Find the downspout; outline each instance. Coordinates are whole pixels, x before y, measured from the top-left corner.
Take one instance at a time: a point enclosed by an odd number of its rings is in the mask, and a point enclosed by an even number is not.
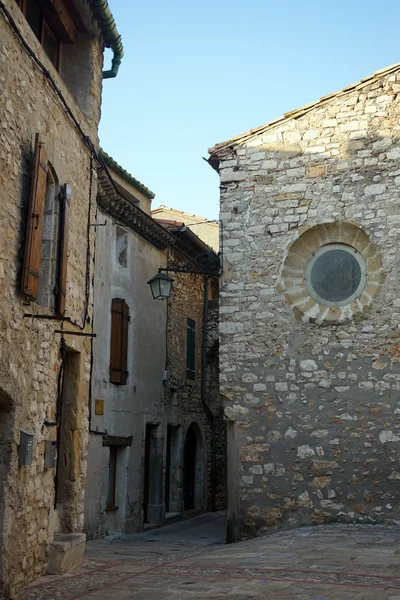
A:
[[[216,504],[216,425],[214,416],[206,401],[206,363],[207,341],[208,315],[208,284],[209,278],[207,275],[204,280],[203,320],[202,358],[201,389],[201,401],[209,417],[211,424],[212,445],[211,468],[211,507],[213,512],[217,511]]]
[[[114,18],[109,8],[107,0],[90,0],[95,17],[98,22],[103,35],[113,52],[112,64],[110,70],[103,71],[102,75],[104,79],[116,77],[124,54],[121,36],[118,32]]]

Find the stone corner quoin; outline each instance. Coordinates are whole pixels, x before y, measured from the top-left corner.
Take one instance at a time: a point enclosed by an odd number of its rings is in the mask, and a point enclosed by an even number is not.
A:
[[[228,455],[234,457],[228,474],[229,500],[228,520],[235,540],[256,536],[278,529],[338,521],[366,523],[393,522],[399,518],[400,366],[399,296],[400,184],[400,70],[373,77],[370,82],[316,105],[298,118],[287,119],[233,143],[219,158],[224,261],[220,300],[220,385],[230,432]],[[344,247],[344,260],[360,271],[358,286],[349,302],[325,304],[311,291],[307,273],[312,259],[321,255],[331,243]],[[332,278],[343,276],[343,272],[327,270]]]

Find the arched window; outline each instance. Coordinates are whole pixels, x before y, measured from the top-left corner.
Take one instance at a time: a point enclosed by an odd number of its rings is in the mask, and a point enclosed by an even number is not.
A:
[[[57,305],[59,273],[60,267],[61,219],[60,188],[56,174],[53,168],[49,164],[47,175],[43,220],[42,236],[40,254],[39,284],[37,300],[39,304],[43,305],[55,310]]]
[[[27,230],[25,246],[25,253],[22,277],[22,291],[24,295],[53,310],[60,314],[64,314],[65,307],[68,243],[69,216],[71,193],[69,184],[59,185],[54,169],[49,165],[45,146],[36,133],[30,197],[27,218]]]

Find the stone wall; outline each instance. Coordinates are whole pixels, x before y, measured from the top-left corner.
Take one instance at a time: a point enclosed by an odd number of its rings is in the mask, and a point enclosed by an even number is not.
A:
[[[192,423],[196,423],[201,433],[206,450],[205,454],[206,462],[204,466],[204,494],[200,508],[205,511],[211,504],[211,424],[209,415],[202,402],[201,395],[202,347],[203,334],[204,277],[199,275],[173,273],[173,283],[171,296],[168,302],[167,359],[168,380],[166,390],[166,402],[170,415],[171,422],[178,424],[183,428],[182,442],[184,442],[188,428]],[[187,321],[188,317],[195,321],[196,334],[195,339],[195,380],[186,379],[186,349]],[[186,257],[176,251],[170,251],[170,259],[181,264],[187,262]],[[183,462],[183,445],[181,458]]]
[[[220,152],[221,216],[224,226],[224,271],[220,296],[220,382],[229,429],[229,532],[234,541],[282,528],[339,520],[364,523],[397,522],[399,518],[400,368],[399,297],[400,145],[399,110],[400,74],[396,70],[379,74],[304,111],[233,143]],[[333,242],[348,245],[366,264],[365,285],[361,294],[348,305],[326,306],[310,296],[305,280],[307,263],[318,249]]]
[[[208,325],[206,341],[206,375],[204,399],[201,392],[204,300],[204,276],[178,273],[173,273],[174,281],[168,307],[168,351],[167,356],[168,382],[166,390],[166,402],[171,422],[179,422],[183,427],[183,441],[191,423],[196,423],[202,435],[206,458],[205,470],[204,501],[200,509],[225,508],[225,485],[226,451],[225,430],[218,388],[218,330],[217,326],[218,300],[211,301],[208,310]],[[186,378],[186,336],[187,318],[193,319],[196,324],[196,375],[193,381]],[[212,439],[213,420],[214,422],[216,446],[216,468],[213,476]],[[171,251],[170,258],[177,263],[184,263],[187,259],[176,251]],[[209,298],[212,299],[212,285],[209,281],[208,288]]]
[[[2,477],[0,500],[0,554],[2,558],[0,581],[0,596],[44,573],[47,564],[49,545],[60,526],[59,515],[54,509],[54,469],[44,469],[44,441],[56,438],[56,427],[44,424],[55,419],[58,374],[60,366],[60,335],[53,332],[60,327],[59,321],[25,318],[25,314],[52,314],[46,307],[26,302],[19,292],[26,225],[34,139],[37,131],[46,145],[48,158],[60,184],[69,183],[72,188],[66,306],[67,314],[78,327],[71,323],[65,327],[78,332],[83,323],[86,305],[86,280],[85,257],[88,242],[86,232],[88,217],[94,219],[95,201],[92,206],[92,214],[88,216],[89,194],[90,151],[65,111],[47,78],[28,54],[0,10],[0,73],[2,82],[0,96],[0,219],[3,226],[0,241],[0,410],[5,416],[0,425],[0,442]],[[74,505],[70,510],[68,521],[75,531],[81,531],[83,524],[83,497],[86,462],[85,451],[87,439],[87,386],[90,368],[90,340],[66,335],[67,348],[71,351],[81,353],[81,362],[78,399],[81,410],[79,421],[72,425],[77,469],[73,486]],[[96,63],[96,73],[90,88],[96,92],[91,121],[86,120],[24,19],[15,1],[5,0],[6,4],[24,38],[55,80],[84,131],[97,144],[97,119],[100,109],[102,51],[96,39],[91,42],[91,57]],[[22,428],[34,433],[32,466],[18,467],[17,449]],[[93,171],[92,197],[94,201],[96,190],[96,175]],[[90,246],[92,266],[94,232],[91,232]],[[89,318],[91,314],[91,301],[89,301]]]
[[[226,509],[227,495],[226,487],[227,483],[227,452],[226,421],[224,420],[223,407],[221,401],[219,387],[219,317],[218,280],[210,281],[211,297],[208,302],[207,352],[207,402],[211,409],[215,419],[216,461],[216,477],[215,486],[216,488],[215,507],[218,511]]]

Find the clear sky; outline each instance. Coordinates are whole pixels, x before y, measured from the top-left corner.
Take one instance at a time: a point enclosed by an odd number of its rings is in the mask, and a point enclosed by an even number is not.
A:
[[[201,157],[208,157],[209,147],[257,126],[369,75],[374,71],[400,61],[400,37],[397,29],[400,19],[400,1],[395,0],[199,0],[166,0],[108,0],[123,40],[125,55],[117,78],[104,81],[102,116],[100,131],[101,145],[114,159],[156,194],[152,207],[162,204],[212,219],[218,218],[219,177]]]

